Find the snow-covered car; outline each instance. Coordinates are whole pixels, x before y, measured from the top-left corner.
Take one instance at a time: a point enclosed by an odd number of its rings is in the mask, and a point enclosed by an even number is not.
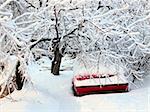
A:
[[[103,93],[120,92],[127,92],[128,90],[128,82],[124,76],[123,75],[113,74],[98,74],[100,75],[94,74],[86,74],[82,75],[78,75],[73,78],[72,82],[73,86],[71,87],[73,87],[73,91],[75,96],[81,96],[89,94]]]

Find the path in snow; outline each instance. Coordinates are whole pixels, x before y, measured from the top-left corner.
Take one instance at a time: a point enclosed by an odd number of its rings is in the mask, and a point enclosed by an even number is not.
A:
[[[49,107],[49,110],[53,110],[53,112],[57,111],[60,112],[79,112],[80,108],[78,103],[76,101],[74,96],[73,98],[71,87],[70,87],[72,76],[72,71],[62,72],[60,76],[53,76],[48,69],[46,72],[44,69],[44,71],[40,69],[43,69],[38,66],[35,65],[30,68],[30,72],[31,72],[32,76],[31,77],[34,84],[37,90],[41,92],[47,96],[54,99],[58,104],[56,108],[56,106],[52,107]],[[32,74],[33,73],[34,71],[34,74]],[[36,67],[36,71],[35,69]]]

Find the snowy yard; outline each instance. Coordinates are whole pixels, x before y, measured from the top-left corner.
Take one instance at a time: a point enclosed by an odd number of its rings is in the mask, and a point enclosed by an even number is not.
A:
[[[71,83],[74,72],[71,70],[61,71],[60,76],[55,76],[49,73],[51,72],[46,68],[46,66],[50,66],[50,61],[49,61],[45,58],[44,57],[43,63],[39,65],[36,63],[32,63],[29,67],[29,72],[31,76],[30,76],[32,83],[27,85],[20,91],[16,91],[11,94],[11,97],[15,100],[11,100],[10,101],[9,96],[0,100],[0,112],[149,112],[150,110],[150,84],[149,79],[150,81],[150,76],[145,80],[143,85],[138,88],[126,93],[103,94],[89,95],[78,97],[73,96],[72,89],[71,90],[72,83]],[[72,61],[64,61],[62,70],[63,69],[68,68],[68,65],[72,65]]]
[[[0,112],[150,112],[150,0],[0,0]],[[123,93],[98,94],[86,95],[89,88],[91,93],[96,92],[100,92],[127,91]],[[80,97],[74,96],[72,89],[72,84],[76,91],[77,95],[85,95]],[[82,75],[83,81],[77,79],[76,75]],[[97,80],[94,79],[93,75],[96,75]],[[129,86],[130,90],[131,91],[127,92]],[[91,75],[93,79],[93,83],[91,80]],[[88,80],[84,80],[89,76]]]

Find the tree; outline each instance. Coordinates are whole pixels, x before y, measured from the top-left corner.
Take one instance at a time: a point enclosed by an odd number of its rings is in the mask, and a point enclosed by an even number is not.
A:
[[[108,67],[112,65],[116,66],[116,69],[121,68],[119,69],[123,69],[124,73],[131,82],[131,83],[135,81],[136,79],[141,80],[142,80],[145,75],[146,75],[150,65],[150,61],[149,56],[150,58],[149,50],[150,52],[149,34],[147,31],[147,29],[150,23],[149,18],[150,20],[150,15],[148,10],[150,9],[149,5],[149,1],[146,1],[132,2],[128,0],[122,1],[115,1],[110,0],[112,1],[107,0],[109,1],[90,1],[87,6],[86,4],[84,13],[90,15],[90,18],[89,16],[85,16],[86,20],[86,23],[84,27],[85,31],[82,31],[82,34],[87,35],[90,40],[92,40],[85,44],[84,45],[82,41],[80,43],[83,49],[82,50],[82,60],[86,60],[86,65],[90,65],[89,69],[93,63],[94,68],[95,62],[97,62],[103,64]],[[94,57],[97,60],[93,60]],[[90,51],[95,51],[93,52],[88,52]],[[87,45],[86,47],[84,46]]]

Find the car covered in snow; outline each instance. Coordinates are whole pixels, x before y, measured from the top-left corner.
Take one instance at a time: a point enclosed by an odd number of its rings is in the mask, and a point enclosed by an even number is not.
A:
[[[103,93],[120,92],[127,92],[128,90],[128,82],[124,75],[114,74],[85,74],[83,75],[78,75],[74,76],[73,80],[72,81],[73,87],[73,91],[75,96],[81,96],[89,94]]]

